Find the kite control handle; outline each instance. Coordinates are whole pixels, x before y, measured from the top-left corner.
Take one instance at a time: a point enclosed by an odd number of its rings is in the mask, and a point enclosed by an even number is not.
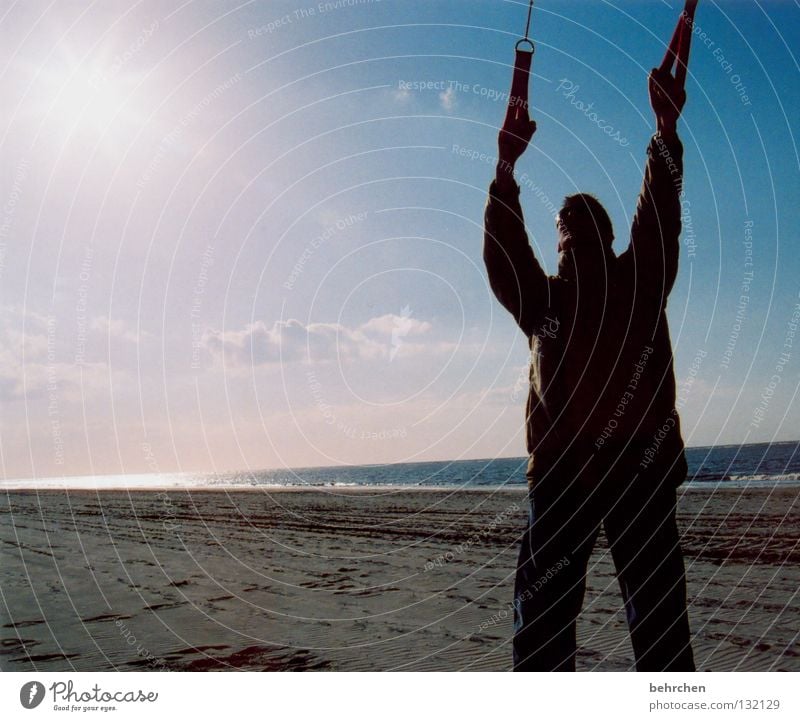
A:
[[[693,31],[694,17],[698,0],[686,0],[685,6],[680,16],[670,43],[660,67],[660,71],[671,73],[673,65],[676,65],[675,72],[675,77],[682,89],[684,87],[688,66],[689,53]]]
[[[530,0],[525,35],[515,45],[515,62],[511,88],[504,126],[508,126],[515,120],[528,117],[528,94],[530,71],[535,50],[534,44],[528,37],[533,6],[533,0]],[[529,49],[524,46],[529,45]]]

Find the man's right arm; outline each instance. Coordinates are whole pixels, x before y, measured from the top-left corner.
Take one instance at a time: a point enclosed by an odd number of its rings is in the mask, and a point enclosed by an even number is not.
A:
[[[496,179],[491,183],[485,213],[483,256],[492,289],[500,302],[512,315],[528,338],[532,335],[537,324],[546,311],[548,300],[548,284],[547,277],[534,255],[526,234],[519,198],[520,190],[513,177],[513,167],[500,161]]]

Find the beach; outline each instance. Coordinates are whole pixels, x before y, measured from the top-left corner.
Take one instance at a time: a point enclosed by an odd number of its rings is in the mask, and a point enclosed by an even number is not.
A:
[[[522,487],[487,490],[382,488],[311,489],[79,491],[8,491],[0,499],[2,671],[175,670],[299,670],[510,671],[511,604],[518,543],[526,523],[527,501]],[[800,487],[753,488],[680,487],[678,511],[688,578],[690,620],[698,671],[799,671],[800,587]],[[611,557],[602,531],[590,563],[586,599],[578,627],[578,669],[584,671],[632,671],[633,657]]]

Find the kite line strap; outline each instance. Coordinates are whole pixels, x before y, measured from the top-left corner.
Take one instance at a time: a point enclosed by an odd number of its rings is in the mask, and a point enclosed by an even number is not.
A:
[[[524,37],[517,41],[515,45],[515,62],[511,88],[505,121],[505,125],[518,118],[523,114],[527,117],[528,111],[528,91],[530,71],[535,47],[533,43],[529,38],[529,32],[534,0],[530,0]],[[527,44],[529,49],[522,47]]]

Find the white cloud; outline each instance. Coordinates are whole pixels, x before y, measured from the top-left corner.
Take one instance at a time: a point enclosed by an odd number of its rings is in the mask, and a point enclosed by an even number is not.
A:
[[[385,314],[371,319],[359,327],[363,332],[388,335],[396,334],[399,330],[405,335],[420,335],[429,332],[432,328],[431,322],[416,320],[408,315]]]
[[[113,369],[102,359],[77,363],[68,343],[67,332],[72,330],[71,326],[66,329],[55,315],[46,316],[14,306],[0,307],[0,400],[7,401],[23,400],[31,401],[55,394],[63,401],[79,400],[86,391],[107,391],[112,375],[117,388],[127,380],[127,375],[121,369]],[[91,326],[130,340],[130,333],[121,324],[109,324],[107,320],[99,319],[99,323],[92,322]]]
[[[447,89],[439,93],[439,98],[441,106],[445,111],[450,112],[455,108],[456,102],[456,93],[452,87],[448,87]]]
[[[268,328],[261,320],[249,324],[242,329],[225,331],[210,329],[204,334],[203,345],[213,358],[224,359],[226,366],[246,366],[294,362],[324,362],[338,359],[383,360],[391,359],[399,353],[403,355],[452,349],[451,344],[437,342],[427,343],[408,343],[401,339],[407,336],[419,337],[432,331],[431,323],[412,318],[407,308],[400,314],[387,314],[373,318],[354,328],[334,323],[317,323],[305,324],[298,320],[278,321]]]
[[[91,321],[90,328],[95,331],[108,335],[115,339],[136,343],[140,342],[141,338],[146,335],[150,335],[142,331],[136,331],[130,328],[126,322],[119,319],[112,320],[106,316],[98,316]]]

